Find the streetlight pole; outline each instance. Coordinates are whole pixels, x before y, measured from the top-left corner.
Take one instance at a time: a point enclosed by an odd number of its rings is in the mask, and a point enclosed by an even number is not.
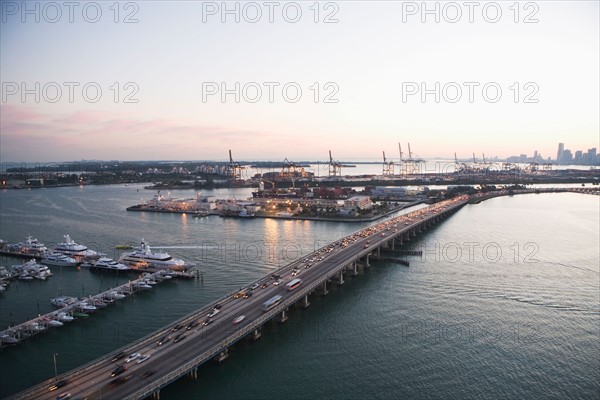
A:
[[[57,353],[53,353],[54,368],[55,372],[55,379],[57,379],[57,371],[56,356],[59,354]]]

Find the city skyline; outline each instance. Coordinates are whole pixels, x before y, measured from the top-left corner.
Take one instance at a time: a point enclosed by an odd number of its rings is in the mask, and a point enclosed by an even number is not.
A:
[[[70,23],[68,9],[55,10],[33,1],[24,11],[20,3],[2,3],[2,83],[0,155],[1,162],[52,162],[82,159],[117,160],[227,160],[227,149],[233,149],[236,160],[327,160],[330,149],[337,160],[380,160],[382,150],[391,159],[399,159],[397,142],[411,145],[413,153],[422,158],[470,158],[471,153],[506,159],[518,149],[537,150],[546,157],[556,154],[556,143],[565,142],[573,149],[598,148],[598,98],[598,2],[538,2],[538,11],[522,8],[519,13],[502,3],[498,22],[478,9],[469,23],[466,8],[456,23],[445,3],[437,3],[437,16],[418,9],[420,3],[367,3],[359,2],[319,3],[318,10],[302,2],[297,22],[291,7],[274,10],[272,24],[267,18],[269,9],[259,9],[262,17],[256,24],[246,3],[229,3],[229,11],[220,9],[222,3],[202,2],[178,3],[178,7],[156,2],[137,2],[133,8],[112,9],[102,2],[99,18],[89,10],[75,9]]]

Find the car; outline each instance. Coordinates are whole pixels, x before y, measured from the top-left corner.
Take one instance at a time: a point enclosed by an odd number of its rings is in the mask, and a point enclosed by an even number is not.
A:
[[[268,287],[269,286],[268,283],[263,283],[265,284],[261,285],[261,289],[262,287],[263,289]]]
[[[272,284],[275,286],[277,286],[281,284],[282,282],[282,280],[279,280],[279,279]]]
[[[64,393],[56,397],[57,400],[63,400],[71,398],[71,393]]]
[[[369,244],[365,244],[364,247],[364,248],[368,248],[369,246]]]
[[[121,374],[127,370],[127,369],[125,366],[121,365],[116,368],[111,372],[110,377],[113,377]]]
[[[245,299],[246,299],[252,296],[252,292],[248,292],[242,297]]]
[[[177,335],[174,339],[174,343],[176,343],[185,339],[187,336],[183,334],[181,334]]]
[[[237,299],[244,296],[247,293],[243,290],[241,290],[235,294],[234,297],[236,299]]]
[[[125,360],[126,363],[133,361],[139,357],[140,357],[140,354],[138,353],[133,353],[129,355]]]
[[[190,330],[199,324],[198,320],[190,322],[186,327],[186,330]]]
[[[259,286],[257,283],[255,284],[250,287],[250,290],[254,290],[258,288]]]
[[[182,325],[180,324],[177,325],[172,328],[172,331],[175,332],[182,328]]]
[[[113,362],[118,361],[120,359],[124,358],[126,355],[126,353],[124,352],[119,352],[110,360]]]
[[[241,315],[237,317],[233,320],[233,324],[238,324],[244,320],[245,319],[245,315]]]
[[[215,309],[214,309],[206,316],[209,318],[215,317],[219,312],[219,310]]]
[[[111,385],[115,385],[124,383],[132,377],[132,375],[126,375],[128,376],[124,376],[118,377],[116,378],[111,381],[110,382]]]
[[[65,386],[68,384],[68,380],[64,379],[59,381],[58,381],[53,384],[49,387],[49,391],[53,391]]]
[[[217,304],[212,308],[215,309],[220,310],[222,308],[222,304]]]
[[[137,365],[138,364],[142,363],[150,358],[150,355],[148,354],[144,354],[146,355],[141,355],[137,361]]]
[[[147,378],[152,375],[155,374],[156,371],[152,370],[148,370],[150,371],[146,371],[143,375],[142,373],[142,377],[143,379]]]
[[[168,342],[171,338],[170,336],[166,335],[159,339],[159,341],[157,343],[158,346],[162,346],[164,343]]]
[[[207,319],[203,322],[204,327],[205,326],[206,326],[212,323],[214,321],[209,318]]]

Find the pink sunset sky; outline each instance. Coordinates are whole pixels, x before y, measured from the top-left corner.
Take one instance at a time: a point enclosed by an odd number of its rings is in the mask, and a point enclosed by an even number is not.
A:
[[[538,151],[545,157],[555,157],[558,142],[564,142],[568,149],[581,150],[599,146],[599,57],[598,2],[537,2],[536,23],[523,23],[529,9],[515,17],[508,4],[501,3],[502,18],[492,24],[476,12],[472,24],[465,18],[453,23],[440,2],[440,22],[407,12],[404,2],[339,2],[315,15],[308,3],[301,3],[302,18],[292,24],[276,12],[273,21],[250,22],[241,2],[239,23],[231,16],[208,13],[201,2],[137,2],[133,24],[121,21],[131,10],[122,10],[117,23],[111,9],[102,9],[102,18],[92,24],[76,12],[72,23],[64,18],[54,23],[40,10],[40,21],[20,17],[19,10],[3,10],[1,36],[0,162],[45,162],[87,159],[138,160],[226,160],[230,148],[239,160],[326,160],[331,149],[336,159],[378,161],[383,150],[391,158],[398,158],[398,142],[411,143],[412,150],[421,157],[470,157],[472,153],[503,157]],[[425,89],[450,88],[436,100],[436,95],[406,94],[423,82]],[[483,98],[482,86],[492,83],[503,91],[496,102]],[[91,82],[102,91],[96,102],[86,99],[81,87]],[[291,83],[302,92],[291,102],[281,88]],[[476,82],[473,102],[463,82]],[[63,82],[76,82],[73,100]],[[220,85],[233,92],[237,81],[241,89],[221,97]],[[462,88],[462,98],[456,100],[455,86]],[[272,100],[265,82],[274,84]],[[59,98],[52,85],[62,87]],[[256,85],[263,91],[257,100]]]

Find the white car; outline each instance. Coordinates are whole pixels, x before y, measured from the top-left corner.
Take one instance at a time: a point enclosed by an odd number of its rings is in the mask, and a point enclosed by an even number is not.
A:
[[[126,363],[133,361],[139,357],[140,357],[140,354],[138,353],[132,353],[132,354],[128,356],[125,360]]]
[[[217,309],[213,309],[212,312],[207,315],[208,318],[211,318],[215,316],[219,313],[219,310]]]
[[[276,286],[277,286],[282,283],[282,280],[278,280],[274,282],[273,285]]]
[[[138,360],[137,363],[138,364],[139,364],[149,359],[150,357],[150,355],[148,354],[144,354],[146,355],[141,355]]]

